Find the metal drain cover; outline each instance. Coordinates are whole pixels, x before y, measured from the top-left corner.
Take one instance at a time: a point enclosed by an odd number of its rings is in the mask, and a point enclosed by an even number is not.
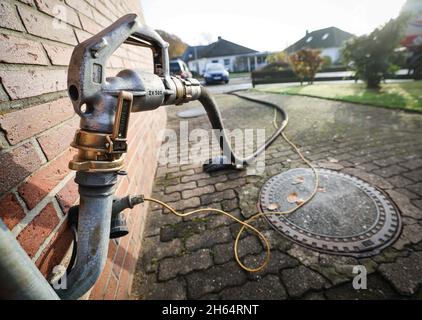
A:
[[[328,253],[358,257],[365,257],[375,255],[396,240],[401,230],[401,222],[400,215],[390,201],[379,191],[365,182],[352,176],[328,170],[318,169],[320,180],[318,192],[310,202],[290,215],[269,214],[265,216],[273,226],[286,237],[297,243],[315,250]],[[270,178],[261,189],[260,200],[260,207],[263,212],[286,211],[295,207],[297,203],[309,196],[314,187],[314,176],[311,169],[293,169]]]

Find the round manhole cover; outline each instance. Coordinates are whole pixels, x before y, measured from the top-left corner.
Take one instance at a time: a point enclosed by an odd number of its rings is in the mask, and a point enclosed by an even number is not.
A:
[[[286,237],[300,244],[315,250],[329,253],[359,257],[375,255],[382,249],[394,242],[400,233],[401,227],[400,215],[390,201],[379,191],[365,182],[354,177],[333,171],[318,169],[320,177],[320,182],[317,194],[310,202],[290,215],[269,214],[265,216],[271,224]],[[263,212],[287,211],[293,208],[300,202],[308,197],[313,189],[315,180],[312,170],[302,168],[293,169],[270,178],[262,188],[260,196],[260,207]]]

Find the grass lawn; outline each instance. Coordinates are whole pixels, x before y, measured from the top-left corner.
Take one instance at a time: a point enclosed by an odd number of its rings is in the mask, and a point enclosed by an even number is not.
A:
[[[351,102],[370,105],[401,109],[422,112],[422,81],[410,81],[404,82],[383,84],[380,90],[372,90],[366,89],[365,85],[360,83],[338,84],[318,84],[298,86],[292,86],[288,87],[284,85],[267,87],[263,86],[257,90],[266,92],[275,93],[295,95],[303,95],[324,98],[341,101]]]

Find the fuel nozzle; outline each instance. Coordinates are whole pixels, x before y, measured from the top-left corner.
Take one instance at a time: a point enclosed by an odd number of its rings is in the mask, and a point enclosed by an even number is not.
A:
[[[180,104],[198,99],[201,94],[200,82],[195,79],[182,79],[178,77],[170,76],[169,67],[168,44],[152,29],[140,23],[135,14],[129,14],[122,17],[105,29],[75,47],[69,64],[68,81],[68,92],[75,111],[81,117],[80,128],[75,135],[72,146],[78,149],[78,153],[70,163],[69,167],[74,170],[88,172],[116,172],[122,169],[123,165],[122,154],[127,151],[126,135],[129,125],[130,113],[151,110],[155,109],[163,105]],[[144,47],[151,48],[153,59],[153,73],[134,69],[122,70],[113,77],[105,77],[107,61],[116,50],[124,43]]]

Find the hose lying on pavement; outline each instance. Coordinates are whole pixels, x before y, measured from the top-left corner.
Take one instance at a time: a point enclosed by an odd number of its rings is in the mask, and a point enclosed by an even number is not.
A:
[[[276,125],[276,130],[273,134],[264,144],[260,146],[250,155],[244,158],[238,157],[233,151],[231,147],[230,142],[226,135],[226,131],[222,122],[222,117],[215,99],[205,87],[201,87],[201,94],[198,100],[203,106],[211,123],[213,129],[219,130],[221,133],[221,137],[219,140],[220,148],[223,154],[222,156],[212,159],[210,159],[208,163],[204,164],[204,170],[207,172],[243,167],[252,161],[275,141],[285,128],[288,122],[288,116],[284,109],[278,105],[273,103],[239,95],[234,91],[229,92],[228,94],[236,96],[242,99],[261,104],[274,108],[276,118],[277,114],[277,110],[281,114],[283,120],[280,126]],[[226,160],[230,158],[230,162]]]
[[[231,148],[230,143],[225,135],[220,113],[216,102],[206,89],[202,87],[202,93],[199,100],[203,105],[206,110],[213,128],[222,130],[222,138],[220,142],[221,151],[229,150],[232,164],[232,168],[234,163],[245,165],[251,160],[271,145],[280,134],[299,156],[313,171],[315,178],[314,188],[310,195],[302,202],[298,204],[292,209],[285,211],[258,212],[245,221],[239,219],[233,215],[225,211],[213,208],[207,208],[199,209],[184,213],[180,213],[170,206],[162,201],[152,198],[144,198],[144,201],[148,201],[156,203],[166,208],[174,214],[180,217],[185,217],[193,214],[207,212],[215,212],[226,216],[240,224],[241,226],[234,243],[234,252],[235,258],[240,267],[249,272],[258,272],[265,268],[270,259],[270,245],[266,236],[256,228],[250,224],[257,219],[266,215],[286,215],[291,214],[306,204],[316,195],[319,185],[319,175],[315,168],[302,154],[296,145],[288,139],[284,132],[288,122],[287,114],[281,106],[265,101],[239,95],[234,92],[228,93],[243,99],[269,106],[274,107],[274,113],[273,124],[276,129],[276,131],[264,145],[256,150],[254,153],[246,158],[240,158],[235,155]],[[245,229],[251,231],[261,238],[265,245],[266,254],[263,261],[258,267],[254,268],[244,265],[240,259],[238,251],[240,238]],[[284,119],[279,127],[277,123],[277,110],[281,113]],[[227,167],[227,165],[217,165],[213,169],[220,170]]]

